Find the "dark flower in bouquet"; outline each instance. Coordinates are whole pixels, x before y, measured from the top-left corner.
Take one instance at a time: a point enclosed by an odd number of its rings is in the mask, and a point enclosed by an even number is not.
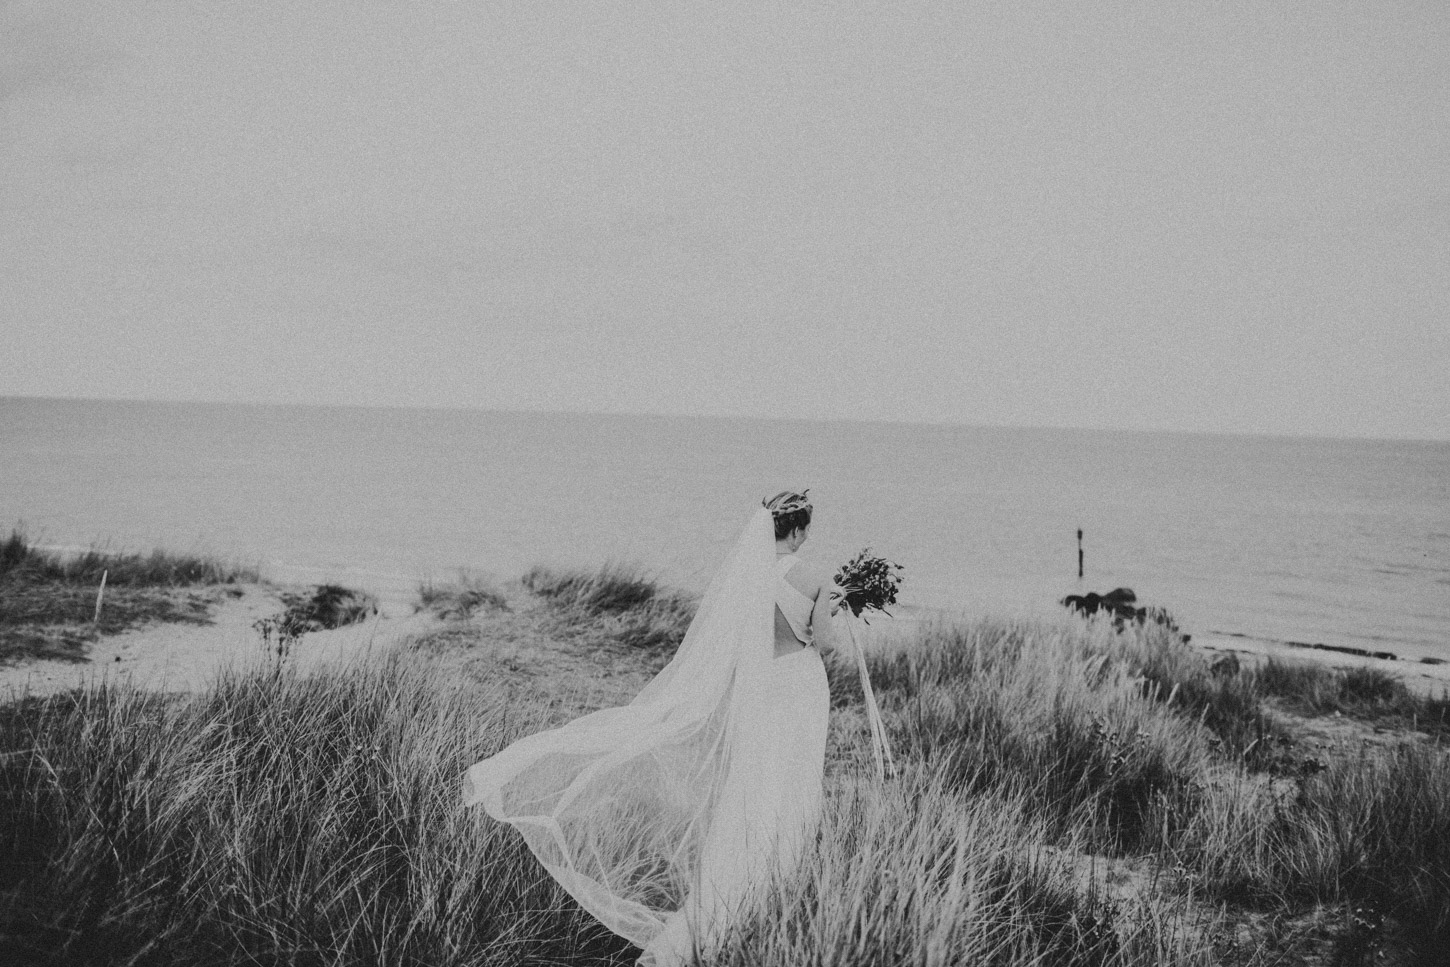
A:
[[[832,593],[840,606],[849,610],[853,616],[859,617],[866,611],[878,610],[890,616],[887,606],[895,604],[900,580],[899,573],[904,566],[880,557],[872,556],[869,547],[864,549],[837,571],[834,579],[840,591]]]

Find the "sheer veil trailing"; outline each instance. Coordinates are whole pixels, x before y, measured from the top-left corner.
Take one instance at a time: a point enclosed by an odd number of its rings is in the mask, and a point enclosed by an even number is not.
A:
[[[469,769],[465,804],[480,804],[492,817],[514,825],[546,869],[586,909],[610,929],[647,950],[640,963],[677,962],[682,939],[706,947],[764,874],[764,862],[778,854],[774,833],[753,808],[749,760],[761,754],[759,730],[751,727],[773,655],[774,537],[771,511],[757,509],[704,595],[694,619],[673,659],[628,705],[594,712],[553,730],[526,737]]]

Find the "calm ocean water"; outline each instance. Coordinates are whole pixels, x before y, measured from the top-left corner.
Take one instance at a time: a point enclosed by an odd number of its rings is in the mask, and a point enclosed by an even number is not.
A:
[[[536,562],[593,566],[611,558],[639,563],[669,582],[700,590],[758,499],[787,487],[810,487],[818,511],[808,556],[832,566],[866,545],[906,565],[902,603],[1005,615],[1058,613],[1056,599],[1073,591],[1133,587],[1143,602],[1165,606],[1200,637],[1225,634],[1390,650],[1406,658],[1450,657],[1450,443],[1267,438],[1114,432],[656,417],[0,399],[0,524],[23,523],[34,537],[49,545],[206,551],[263,564],[280,578],[344,580],[393,594],[462,566],[512,578]],[[1087,580],[1076,580],[1076,529],[1085,529]]]

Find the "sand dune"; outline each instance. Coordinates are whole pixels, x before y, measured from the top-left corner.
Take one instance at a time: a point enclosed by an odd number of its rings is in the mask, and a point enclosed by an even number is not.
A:
[[[95,681],[127,682],[162,691],[196,691],[225,667],[246,667],[270,660],[254,622],[284,610],[280,594],[288,588],[264,584],[248,584],[240,597],[225,600],[214,609],[211,625],[155,623],[101,639],[90,647],[87,662],[41,660],[0,668],[0,701],[26,694],[49,695]],[[425,631],[436,620],[426,613],[414,614],[407,602],[384,598],[377,616],[354,626],[305,634],[295,647],[291,660],[302,670],[342,662],[360,654],[392,647],[410,635]]]

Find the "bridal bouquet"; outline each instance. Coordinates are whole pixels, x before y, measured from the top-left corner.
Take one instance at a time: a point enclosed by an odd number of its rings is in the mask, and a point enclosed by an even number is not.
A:
[[[870,555],[870,547],[864,549],[836,571],[835,582],[839,589],[832,597],[856,617],[860,617],[864,611],[878,610],[890,616],[886,606],[895,604],[900,579],[897,573],[904,569],[902,565]]]
[[[862,617],[863,612],[875,610],[890,615],[885,606],[895,604],[902,565],[871,555],[868,546],[839,569],[834,579],[839,589],[832,592],[833,599],[855,617]],[[863,689],[868,721],[872,735],[878,778],[883,780],[888,773],[895,776],[896,768],[884,726],[870,681],[864,653],[856,639],[854,629],[848,623],[847,630],[851,638]]]

